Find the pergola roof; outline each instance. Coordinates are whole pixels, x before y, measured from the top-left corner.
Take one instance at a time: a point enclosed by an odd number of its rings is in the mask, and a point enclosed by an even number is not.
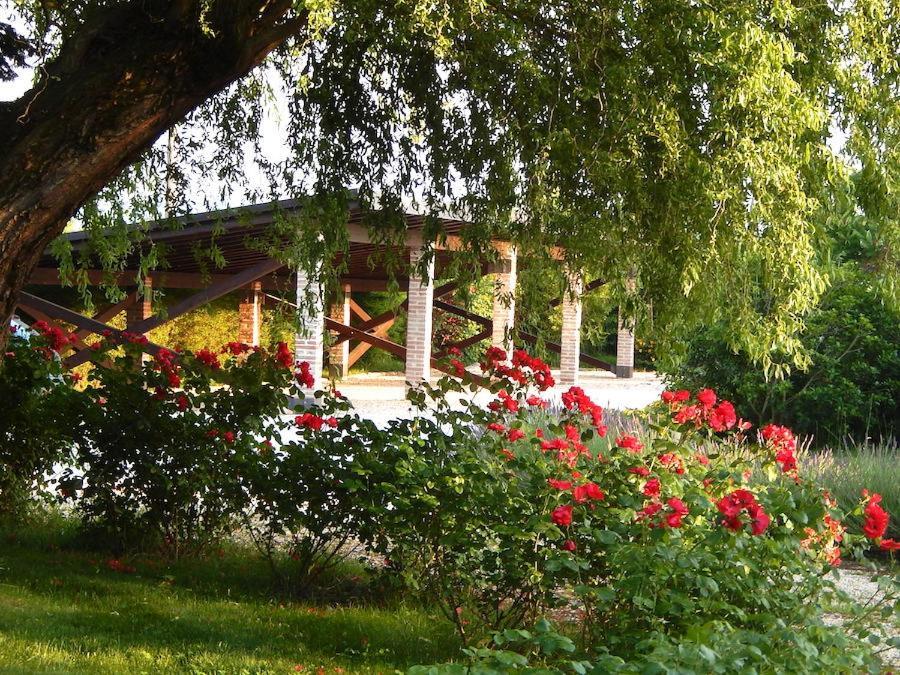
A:
[[[233,275],[252,267],[267,258],[266,253],[250,245],[253,240],[259,240],[278,217],[288,215],[302,207],[299,199],[274,202],[188,215],[174,220],[158,221],[141,226],[147,241],[165,245],[165,271],[153,275],[156,287],[202,287],[201,277],[208,280],[224,275]],[[389,276],[386,270],[368,265],[371,254],[379,249],[386,253],[388,246],[371,243],[368,228],[371,214],[366,213],[356,199],[349,201],[347,223],[349,243],[345,278],[372,288],[384,286]],[[58,284],[58,261],[46,251],[31,281],[37,284]],[[127,256],[124,270],[118,281],[121,286],[134,285],[139,262],[139,250]],[[425,225],[426,216],[406,212],[407,240],[415,240]],[[215,268],[198,256],[198,251],[208,250],[213,244],[221,251],[226,261],[224,268]],[[444,233],[455,238],[467,223],[457,218],[437,218]],[[294,276],[289,270],[283,269],[263,281],[266,285],[288,286]],[[63,235],[76,249],[85,244],[90,235],[82,230]],[[452,252],[446,248],[435,251],[437,274],[449,263]],[[99,281],[103,274],[98,270],[88,274]],[[401,269],[395,280],[402,283],[406,273]],[[339,254],[333,264],[340,264],[345,254]],[[398,247],[392,251],[400,257],[405,253]]]

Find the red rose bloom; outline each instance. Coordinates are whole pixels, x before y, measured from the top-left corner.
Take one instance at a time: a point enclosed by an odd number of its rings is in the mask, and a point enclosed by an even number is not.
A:
[[[671,498],[667,501],[670,511],[666,516],[666,523],[669,527],[676,528],[681,527],[682,523],[682,518],[690,512],[682,500],[675,498]]]
[[[658,497],[660,493],[660,482],[658,478],[652,478],[646,482],[642,491],[645,496],[652,497]]]
[[[548,480],[548,484],[555,489],[563,491],[571,489],[572,485],[571,481],[560,480],[551,478]]]
[[[881,498],[881,494],[873,493],[869,498],[864,511],[865,517],[865,521],[863,527],[863,532],[865,536],[871,539],[878,539],[883,536],[887,528],[889,520],[889,514],[880,506]]]
[[[644,447],[635,436],[626,434],[616,439],[616,445],[621,448],[626,449],[632,452],[640,452]]]
[[[709,425],[714,431],[721,432],[734,427],[737,423],[737,418],[735,410],[732,404],[727,401],[723,401],[710,412],[709,421]]]
[[[220,364],[217,355],[208,349],[204,348],[195,352],[195,356],[200,362],[213,369],[220,369]]]
[[[553,510],[551,514],[551,519],[554,524],[565,527],[571,525],[573,508],[571,505],[560,505]]]
[[[650,470],[646,467],[641,466],[639,467],[631,467],[628,471],[633,474],[644,477],[648,476],[650,474]]]
[[[711,389],[702,389],[697,394],[697,400],[704,408],[709,409],[715,405],[717,398],[715,392]]]
[[[524,438],[525,434],[521,429],[510,429],[507,434],[507,437],[510,442],[514,442],[523,438]]]

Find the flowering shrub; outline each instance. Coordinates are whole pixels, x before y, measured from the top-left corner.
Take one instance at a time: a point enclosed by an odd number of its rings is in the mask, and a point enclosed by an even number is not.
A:
[[[252,499],[243,480],[244,472],[257,460],[260,443],[279,434],[278,416],[287,408],[294,376],[291,362],[239,343],[229,343],[219,352],[205,350],[177,354],[164,350],[143,364],[139,344],[144,338],[130,335],[119,356],[114,356],[112,341],[105,341],[97,348],[109,351],[110,363],[96,366],[83,398],[84,439],[79,445],[76,464],[62,480],[70,495],[79,497],[77,505],[87,524],[100,528],[111,542],[122,548],[141,544],[159,546],[173,556],[196,551],[232,530]]]
[[[783,427],[769,426],[758,435],[712,390],[667,392],[646,414],[647,436],[607,433],[602,411],[577,387],[563,394],[561,416],[549,416],[539,395],[539,371],[518,354],[507,365],[502,354],[489,354],[482,367],[495,380],[487,410],[470,405],[454,413],[443,399],[458,385],[445,382],[427,391],[437,412],[433,422],[419,422],[420,442],[399,467],[406,484],[397,490],[408,499],[394,501],[391,561],[440,599],[462,632],[478,627],[508,628],[538,614],[566,609],[577,614],[587,650],[604,654],[604,668],[642,661],[649,649],[669,654],[694,640],[698,660],[683,663],[700,669],[710,644],[756,664],[751,648],[724,650],[728,640],[740,640],[764,650],[763,662],[775,652],[798,664],[835,663],[835,670],[860,669],[874,662],[862,642],[824,625],[820,605],[834,591],[826,573],[846,555],[860,556],[871,544],[890,551],[898,545],[884,537],[887,518],[875,494],[848,508],[866,512],[863,533],[848,533],[840,523],[845,514],[824,490],[798,473],[793,434]]]
[[[296,438],[280,444],[262,441],[254,459],[246,468],[243,477],[248,494],[252,495],[252,507],[245,510],[245,528],[267,560],[284,588],[293,594],[310,594],[323,574],[352,553],[362,553],[363,544],[374,541],[377,525],[374,517],[382,511],[380,483],[390,477],[390,464],[384,461],[383,436],[375,424],[349,412],[349,402],[336,394],[322,397],[320,405],[290,417],[287,423],[295,428]]]
[[[72,424],[72,410],[77,396],[64,373],[57,353],[72,339],[57,328],[40,321],[35,323],[33,334],[26,330],[11,330],[6,349],[0,360],[0,474],[0,515],[18,516],[34,490],[45,486],[45,479],[55,463],[66,457],[78,432],[77,424]]]

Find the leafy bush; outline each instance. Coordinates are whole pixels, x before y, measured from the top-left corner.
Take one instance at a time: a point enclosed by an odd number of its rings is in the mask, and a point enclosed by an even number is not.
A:
[[[859,639],[825,626],[821,603],[834,591],[826,573],[847,553],[858,556],[870,545],[862,535],[848,533],[841,523],[849,510],[863,518],[865,535],[889,551],[898,545],[884,537],[888,519],[876,494],[854,499],[843,511],[817,484],[798,473],[794,435],[785,427],[766,426],[757,446],[729,402],[719,400],[712,390],[669,392],[647,414],[648,435],[607,438],[602,412],[578,387],[563,395],[564,414],[556,419],[542,411],[546,403],[523,385],[533,384],[543,365],[518,352],[509,366],[495,353],[484,366],[495,379],[493,400],[486,411],[471,404],[456,412],[446,399],[460,385],[445,381],[430,391],[434,418],[409,429],[408,456],[397,463],[397,483],[391,486],[391,509],[384,519],[388,557],[393,567],[442,605],[465,637],[474,637],[481,628],[514,629],[533,616],[565,608],[579,617],[583,653],[601,660],[600,672],[671,662],[702,670],[717,670],[738,659],[753,664],[785,662],[801,672],[812,664],[833,666],[835,671],[876,667],[870,651]]]
[[[114,356],[112,341],[101,345],[112,361],[91,371],[95,379],[85,390],[81,415],[85,435],[78,447],[76,466],[68,469],[62,483],[70,494],[81,493],[77,505],[87,524],[99,528],[108,540],[119,547],[158,546],[175,556],[201,549],[231,531],[251,498],[242,480],[244,469],[255,461],[262,441],[278,434],[277,417],[288,406],[293,359],[286,347],[274,355],[231,342],[221,355],[205,350],[176,355],[165,350],[144,365],[138,344],[146,339],[133,336],[119,356]]]
[[[20,517],[35,489],[45,486],[44,480],[55,464],[70,454],[73,442],[78,432],[78,425],[73,423],[72,410],[77,394],[63,373],[57,352],[70,341],[70,336],[40,321],[35,323],[36,334],[24,329],[11,331],[5,354],[0,362],[0,494],[0,516]]]
[[[689,339],[685,358],[665,373],[672,386],[687,388],[710,386],[737,403],[755,423],[764,423],[775,419],[794,428],[797,433],[815,436],[819,442],[842,442],[848,435],[862,441],[868,438],[889,437],[896,434],[897,402],[900,397],[900,315],[881,295],[881,291],[862,274],[848,274],[826,293],[819,308],[808,317],[802,339],[813,363],[807,372],[795,371],[784,380],[768,379],[745,355],[731,351],[724,327],[714,327]]]
[[[347,400],[334,395],[322,395],[320,405],[300,412],[293,421],[298,429],[297,439],[281,444],[264,443],[242,474],[253,505],[245,509],[245,529],[264,556],[284,589],[295,595],[309,593],[324,574],[353,553],[362,553],[364,544],[375,540],[377,525],[374,519],[379,492],[378,485],[390,468],[384,460],[382,434],[373,423],[350,413]]]

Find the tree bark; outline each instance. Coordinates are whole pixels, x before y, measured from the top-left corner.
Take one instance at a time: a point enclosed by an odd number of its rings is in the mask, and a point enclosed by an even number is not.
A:
[[[271,51],[290,37],[306,31],[308,16],[292,12],[291,0],[222,0],[207,7],[201,19],[202,2],[198,0],[135,0],[86,14],[77,32],[64,38],[57,57],[46,66],[37,85],[17,101],[0,105],[0,328],[0,348],[6,343],[8,323],[20,293],[49,243],[60,234],[75,211],[145,151],[167,129],[199,105],[257,66]]]

